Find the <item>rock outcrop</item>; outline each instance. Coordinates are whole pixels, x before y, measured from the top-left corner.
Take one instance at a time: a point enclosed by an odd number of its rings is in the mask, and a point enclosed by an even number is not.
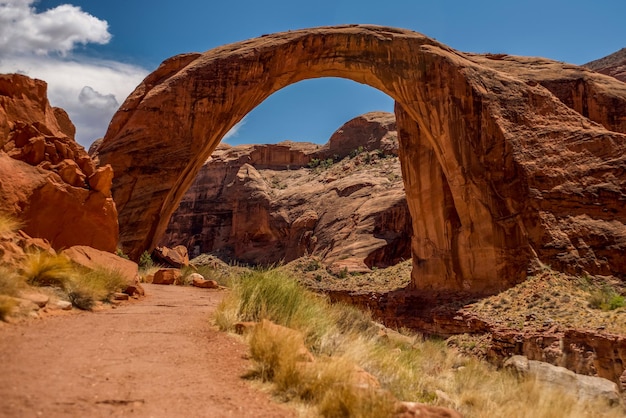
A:
[[[308,29],[279,33],[220,47],[204,53],[179,55],[166,61],[137,87],[115,115],[98,151],[100,161],[115,168],[114,196],[120,215],[122,245],[134,257],[156,246],[178,204],[221,139],[241,119],[275,91],[301,80],[325,76],[343,77],[372,86],[394,98],[404,182],[413,224],[412,257],[413,261],[412,288],[422,290],[467,291],[473,293],[495,292],[523,280],[536,259],[562,270],[626,276],[626,197],[624,190],[626,179],[626,84],[584,68],[543,59],[461,53],[420,34],[402,29],[354,25]],[[250,171],[241,175],[257,182]]]
[[[340,269],[346,268],[351,272],[375,267],[387,267],[410,257],[411,221],[404,194],[397,151],[398,146],[394,115],[383,112],[372,112],[349,121],[331,137],[329,143],[322,147],[313,144],[286,142],[273,145],[220,146],[205,164],[172,217],[161,243],[166,246],[184,245],[195,255],[211,252],[233,261],[267,265],[295,259],[306,254],[320,256]]]
[[[608,56],[588,63],[584,65],[585,67],[606,75],[611,76],[621,81],[626,82],[626,48],[622,48],[622,49]]]
[[[3,211],[21,221],[24,231],[31,236],[47,239],[55,249],[59,249],[79,245],[86,245],[105,251],[115,251],[118,239],[117,211],[111,193],[113,174],[111,166],[97,167],[82,147],[73,140],[75,129],[65,112],[61,109],[51,107],[47,99],[45,82],[16,74],[0,75],[0,179],[0,199]]]

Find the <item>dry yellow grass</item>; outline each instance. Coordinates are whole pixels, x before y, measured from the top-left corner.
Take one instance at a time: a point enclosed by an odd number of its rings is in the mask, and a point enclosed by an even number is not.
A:
[[[260,364],[261,375],[274,383],[276,393],[287,399],[296,399],[314,404],[321,416],[389,416],[390,401],[379,392],[359,391],[349,384],[351,371],[358,366],[376,377],[386,391],[399,400],[421,402],[453,408],[468,417],[598,417],[624,417],[624,409],[604,403],[584,403],[570,395],[559,392],[541,383],[519,378],[475,358],[462,355],[459,351],[448,347],[444,341],[424,340],[413,335],[406,338],[382,339],[378,337],[366,315],[344,307],[330,305],[327,300],[294,285],[295,281],[282,273],[262,272],[255,273],[236,286],[230,297],[218,310],[218,315],[224,323],[265,318],[302,330],[308,337],[306,341],[318,360],[305,367],[296,361],[295,344],[279,336],[256,336],[251,342],[252,357]]]

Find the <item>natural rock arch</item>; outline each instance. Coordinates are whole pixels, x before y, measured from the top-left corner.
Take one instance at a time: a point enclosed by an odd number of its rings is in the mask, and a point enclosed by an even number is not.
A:
[[[620,143],[614,154],[624,156],[624,135],[607,131],[573,109],[581,101],[566,106],[533,69],[514,61],[522,69],[498,68],[504,58],[462,54],[411,30],[356,25],[311,29],[281,33],[223,46],[201,54],[184,54],[169,59],[145,79],[115,115],[98,150],[100,164],[111,164],[115,170],[114,197],[119,213],[121,245],[134,258],[157,243],[171,215],[200,168],[226,133],[243,117],[273,93],[286,86],[305,79],[330,76],[346,78],[381,90],[395,100],[405,187],[413,221],[413,286],[418,289],[488,292],[504,288],[523,279],[531,260],[550,252],[544,246],[548,233],[541,201],[559,184],[572,181],[565,171],[573,160],[554,153],[555,143],[580,144],[581,135]],[[608,171],[597,155],[584,150],[571,151],[588,157],[587,162]],[[545,176],[541,164],[562,170]],[[585,96],[585,108],[599,100]],[[616,209],[623,219],[623,204]],[[544,65],[558,65],[545,59]],[[577,66],[567,70],[582,72]],[[587,80],[583,85],[597,85]]]

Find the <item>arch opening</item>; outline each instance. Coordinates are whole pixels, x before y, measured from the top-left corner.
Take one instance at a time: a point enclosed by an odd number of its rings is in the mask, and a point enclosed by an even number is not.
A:
[[[349,119],[341,120],[328,109],[307,121],[317,123],[325,117],[333,119],[334,127],[326,133],[325,142],[290,141],[298,138],[294,135],[282,135],[286,142],[268,141],[255,145],[243,131],[241,145],[221,144],[203,166],[173,215],[157,245],[171,247],[181,244],[187,247],[191,257],[210,252],[228,262],[267,266],[290,262],[304,256],[322,257],[324,265],[335,271],[365,272],[372,268],[385,268],[410,259],[412,228],[401,176],[395,115],[378,110],[366,111],[381,104],[381,93],[369,87],[344,79],[331,80],[332,91],[320,89],[325,80],[315,79],[288,86],[275,93],[244,117],[244,121],[285,90],[297,91],[299,97],[284,95],[279,105],[290,108],[280,119],[291,117],[290,110],[298,107],[312,95],[316,96],[312,106],[319,107],[321,102],[338,101],[332,105],[347,107],[340,113]],[[367,97],[371,99],[354,105],[354,100]],[[306,89],[293,88],[305,83]],[[304,112],[310,119],[313,110]],[[275,101],[271,112],[277,112]],[[266,117],[268,112],[261,112],[260,117]]]

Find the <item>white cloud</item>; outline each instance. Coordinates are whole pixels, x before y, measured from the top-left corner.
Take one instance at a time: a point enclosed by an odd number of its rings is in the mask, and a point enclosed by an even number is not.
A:
[[[38,13],[32,5],[35,0],[5,0],[0,2],[0,54],[20,53],[26,51],[42,54],[57,52],[64,55],[71,51],[78,44],[96,43],[105,45],[111,39],[111,35],[108,31],[108,23],[85,12],[79,7],[66,4]]]
[[[103,136],[113,115],[119,106],[149,72],[139,67],[113,61],[93,60],[84,59],[80,61],[44,56],[14,56],[10,60],[0,59],[0,72],[5,73],[17,72],[46,81],[48,85],[48,97],[52,105],[66,110],[77,129],[76,141],[87,148],[95,140]]]
[[[225,135],[222,140],[228,143],[228,140],[237,136],[240,129],[245,125],[247,116],[245,116],[245,117],[231,128]]]
[[[0,0],[0,73],[16,72],[46,81],[48,85],[48,97],[52,105],[64,108],[77,128],[76,141],[87,148],[95,140],[103,136],[113,115],[119,106],[149,72],[144,68],[108,60],[95,60],[71,55],[71,51],[77,44],[96,43],[107,43],[111,37],[107,29],[108,23],[83,12],[79,7],[63,5],[38,14],[32,6],[34,0]]]
[[[90,86],[85,86],[79,94],[78,99],[80,103],[86,106],[97,109],[107,110],[115,110],[120,106],[113,94],[103,95],[96,91]]]

